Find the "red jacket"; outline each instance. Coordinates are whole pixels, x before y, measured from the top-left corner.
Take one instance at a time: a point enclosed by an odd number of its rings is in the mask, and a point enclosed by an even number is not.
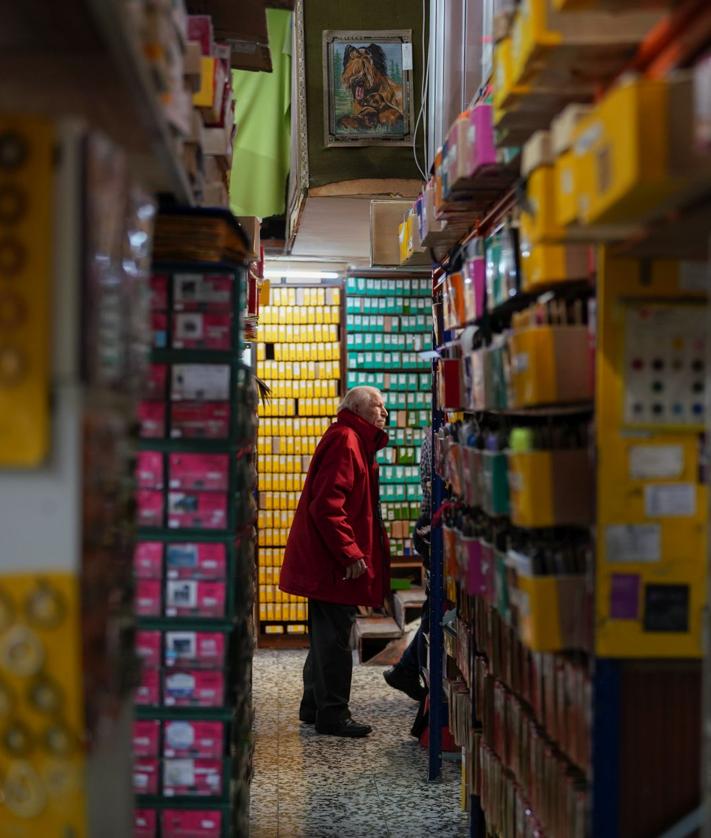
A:
[[[322,438],[314,454],[288,539],[279,586],[285,592],[332,603],[381,607],[389,584],[389,549],[386,535],[378,511],[379,492],[378,469],[374,454],[388,443],[387,434],[349,410],[344,409]],[[344,580],[346,567],[360,559],[365,559],[368,570],[357,579]]]

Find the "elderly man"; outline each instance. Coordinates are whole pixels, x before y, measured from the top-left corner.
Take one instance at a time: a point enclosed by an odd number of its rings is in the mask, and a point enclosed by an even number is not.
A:
[[[372,387],[357,387],[348,392],[339,408],[337,420],[326,432],[315,451],[289,536],[280,578],[280,588],[285,592],[308,597],[310,649],[303,671],[304,689],[299,715],[302,722],[315,725],[318,733],[347,737],[365,737],[371,732],[371,727],[352,720],[349,709],[352,669],[350,638],[358,605],[381,607],[389,584],[389,548],[379,511],[378,468],[375,453],[387,445],[388,439],[384,429],[388,416],[381,392]]]

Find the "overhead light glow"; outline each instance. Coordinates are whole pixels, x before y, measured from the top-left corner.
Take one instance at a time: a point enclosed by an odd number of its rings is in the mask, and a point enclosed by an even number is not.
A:
[[[339,273],[331,271],[305,270],[271,267],[266,267],[264,271],[265,278],[275,279],[282,278],[305,279],[314,280],[327,279],[331,280],[339,278]]]

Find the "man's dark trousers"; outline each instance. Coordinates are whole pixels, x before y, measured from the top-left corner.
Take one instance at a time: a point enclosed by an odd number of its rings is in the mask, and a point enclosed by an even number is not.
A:
[[[357,610],[355,606],[337,604],[309,599],[308,623],[310,648],[303,670],[304,690],[300,711],[300,718],[315,718],[318,725],[336,724],[350,717],[349,706],[352,675],[352,654],[350,640]]]

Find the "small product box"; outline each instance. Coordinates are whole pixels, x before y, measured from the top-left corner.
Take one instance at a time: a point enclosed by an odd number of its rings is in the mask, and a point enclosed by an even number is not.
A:
[[[163,524],[164,512],[164,494],[160,491],[156,491],[142,489],[136,492],[137,522],[139,526],[148,527],[161,527]]]
[[[192,580],[211,579],[224,579],[226,575],[226,548],[225,544],[199,543],[177,543],[166,545],[166,572],[168,579],[188,578]]]
[[[158,759],[154,758],[139,758],[134,761],[133,772],[133,779],[134,793],[142,795],[156,795],[158,792],[159,770],[160,763]]]
[[[163,574],[162,568],[163,556],[163,544],[159,542],[139,542],[135,545],[134,552],[134,577],[137,579],[161,579]]]
[[[147,617],[160,616],[161,612],[162,598],[162,581],[159,579],[140,579],[136,581],[135,592],[135,610],[137,615]]]
[[[156,758],[159,756],[160,726],[160,722],[156,720],[134,720],[133,725],[133,751],[134,757],[143,758]]]
[[[230,397],[230,366],[225,364],[186,364],[172,366],[172,401],[228,401]]]
[[[165,274],[152,274],[150,281],[150,309],[153,311],[166,311],[168,307],[168,295],[169,277]]]
[[[138,454],[135,473],[137,486],[141,489],[158,490],[162,489],[164,485],[164,475],[163,456],[160,452],[150,451],[143,451]]]
[[[157,811],[153,809],[134,809],[134,821],[133,838],[155,838],[158,834],[157,825],[158,827]]]
[[[205,797],[214,797],[222,795],[223,777],[223,760],[170,759],[163,762],[163,796],[187,795]]]
[[[208,529],[224,529],[227,525],[227,495],[223,493],[193,492],[170,492],[168,498],[168,526],[173,529],[195,528]]]
[[[224,722],[175,720],[163,722],[163,755],[167,758],[182,758],[221,759],[224,748]]]
[[[140,427],[139,434],[141,438],[145,439],[164,438],[166,433],[166,407],[163,402],[142,400],[138,406],[138,418]]]
[[[154,348],[162,349],[167,347],[168,343],[168,317],[167,313],[158,311],[153,311],[150,316],[152,336],[152,344]]]
[[[197,312],[181,312],[173,314],[172,344],[174,348],[184,349],[230,350],[232,343],[232,318],[230,314]]]
[[[161,632],[156,630],[138,630],[135,635],[135,651],[141,662],[144,667],[155,668],[159,668],[161,664]]]
[[[148,372],[144,394],[147,399],[164,399],[167,393],[168,367],[166,364],[150,364]]]
[[[154,707],[160,705],[160,675],[159,670],[143,667],[141,674],[141,679],[135,695],[135,702],[136,706],[147,706]]]
[[[228,490],[229,476],[229,456],[225,454],[205,454],[171,453],[169,459],[169,481],[170,489],[211,491],[224,492]]]
[[[171,707],[221,707],[224,703],[225,684],[223,672],[218,670],[180,670],[182,671],[164,673],[164,705]]]
[[[218,810],[172,810],[166,809],[162,811],[161,822],[161,838],[222,838],[222,813]]]
[[[197,439],[223,439],[229,436],[230,404],[226,402],[173,402],[171,406],[171,437],[176,438]]]
[[[198,581],[183,579],[179,580],[169,580],[166,584],[165,615],[171,617],[195,616],[219,618],[224,616],[226,599],[226,585],[224,581]]]
[[[225,661],[225,635],[217,632],[170,631],[165,633],[165,648],[164,657],[166,667],[223,668]]]
[[[230,308],[232,303],[233,277],[228,274],[175,274],[173,281],[173,290],[174,294],[173,307],[176,312],[185,311],[207,311],[211,309],[223,311]]]

